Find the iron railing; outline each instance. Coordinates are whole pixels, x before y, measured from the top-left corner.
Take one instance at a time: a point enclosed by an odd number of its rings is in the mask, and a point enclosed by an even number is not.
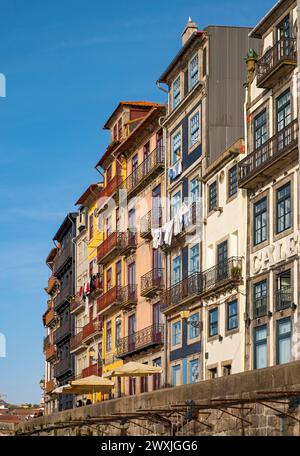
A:
[[[46,382],[45,383],[45,390],[46,394],[48,394],[52,392],[55,388],[56,387],[56,383],[55,379],[52,379]]]
[[[67,357],[63,359],[58,361],[54,366],[54,375],[55,377],[59,377],[63,375],[72,369],[72,365],[71,358],[72,357],[68,356]]]
[[[296,38],[282,37],[273,47],[266,51],[266,53],[258,60],[257,65],[257,84],[259,87],[262,82],[279,66],[281,62],[285,62],[289,61],[296,64],[297,56]]]
[[[94,274],[91,278],[90,276],[90,294],[94,294],[102,290],[103,290],[103,277],[100,273],[96,273],[98,274]]]
[[[292,289],[289,287],[284,287],[281,289],[276,291],[276,310],[279,311],[289,308],[292,304]]]
[[[163,344],[164,338],[164,326],[161,324],[153,324],[153,325],[121,339],[117,346],[117,356],[122,357],[126,356],[131,353],[139,351],[147,347],[154,345]]]
[[[108,254],[115,250],[121,249],[122,245],[122,239],[119,232],[116,231],[112,233],[98,246],[97,251],[97,258],[98,262],[99,262],[103,261]]]
[[[70,304],[70,312],[73,313],[73,312],[75,313],[79,311],[80,309],[84,309],[85,305],[85,304],[82,298],[79,294],[76,294],[72,300]]]
[[[55,310],[56,310],[62,306],[68,298],[72,296],[73,294],[73,285],[71,279],[69,279],[67,283],[64,284],[64,288],[60,289],[59,293],[58,294],[55,299]]]
[[[71,240],[70,240],[68,241],[67,241],[63,247],[64,248],[59,249],[54,261],[55,269],[56,273],[73,255],[73,248],[74,248],[73,244]]]
[[[96,318],[95,319],[91,321],[86,325],[83,327],[82,332],[82,336],[83,340],[86,340],[88,338],[93,336],[101,331],[102,331],[103,324],[102,319]]]
[[[137,302],[137,285],[135,284],[130,284],[126,286],[121,288],[120,287],[119,296],[120,300],[123,305],[124,305]]]
[[[151,230],[162,226],[162,208],[158,208],[156,209],[150,210],[146,215],[141,218],[140,223],[140,234],[143,238],[147,237],[151,235]]]
[[[107,198],[113,195],[118,189],[122,182],[122,176],[120,175],[115,175],[107,184],[102,190],[100,194],[100,197],[105,198]]]
[[[266,316],[268,311],[268,296],[262,296],[264,297],[254,299],[253,308],[253,318],[260,318]]]
[[[120,232],[118,241],[121,248],[121,251],[124,255],[127,251],[131,251],[131,250],[136,248],[137,246],[137,236],[136,232],[130,229],[129,229],[125,232]]]
[[[44,320],[44,325],[47,327],[51,325],[56,319],[56,314],[53,308],[49,309],[48,309],[45,315]]]
[[[102,375],[102,366],[101,366],[97,363],[95,363],[83,369],[81,377],[84,378],[91,376],[91,375],[100,376]]]
[[[97,312],[100,312],[104,310],[109,306],[113,304],[118,301],[119,301],[120,297],[120,287],[113,287],[108,290],[108,291],[98,298],[97,303]]]
[[[175,305],[179,304],[188,299],[200,295],[202,291],[202,276],[200,272],[195,272],[174,285],[167,289],[162,293],[161,302],[161,310],[163,311]]]
[[[56,330],[54,333],[54,343],[56,344],[60,342],[62,340],[67,337],[71,334],[71,322],[72,321],[68,320],[65,322],[58,328]]]
[[[70,350],[73,351],[77,349],[82,345],[83,339],[83,331],[81,330],[80,332],[76,334],[71,338],[70,345]]]
[[[164,166],[165,151],[164,147],[160,146],[150,153],[148,157],[128,176],[122,184],[122,188],[126,188],[128,195],[135,191],[148,180],[149,177],[158,169]]]
[[[164,284],[163,279],[164,281],[163,274],[163,269],[161,268],[155,268],[150,271],[141,277],[141,296],[146,296],[150,293],[155,292],[158,290],[162,289]]]
[[[45,351],[45,357],[46,361],[50,361],[52,359],[56,357],[56,346],[53,344],[47,347]]]
[[[232,257],[228,259],[207,270],[202,273],[203,293],[209,292],[223,285],[228,282],[233,283],[239,283],[242,278],[242,259],[239,257]]]
[[[239,164],[239,185],[241,186],[250,178],[254,176],[259,172],[260,172],[278,159],[286,152],[290,149],[297,146],[298,142],[298,120],[296,119],[290,123],[290,124],[280,131],[278,132],[260,147],[245,157]]]

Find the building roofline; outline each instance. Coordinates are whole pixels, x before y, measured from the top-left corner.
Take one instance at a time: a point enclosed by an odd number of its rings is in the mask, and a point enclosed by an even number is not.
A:
[[[103,182],[99,183],[91,184],[80,197],[76,203],[75,202],[76,207],[78,205],[84,206],[84,205],[91,195],[93,194],[95,195],[95,199],[100,193],[102,188]]]
[[[53,241],[55,241],[60,242],[63,236],[71,224],[71,220],[75,221],[78,214],[77,212],[71,212],[73,213],[68,213],[57,231],[54,237],[53,236]]]
[[[269,20],[271,19],[273,15],[279,16],[294,3],[296,3],[296,0],[279,0],[266,14],[258,23],[252,30],[249,35],[249,37],[257,38],[261,38],[262,36],[268,29],[273,21]]]
[[[111,121],[114,116],[119,109],[124,106],[142,108],[152,108],[158,105],[158,103],[151,102],[147,101],[121,101],[116,108],[112,113],[106,122],[103,128],[104,129],[109,129],[110,127]]]

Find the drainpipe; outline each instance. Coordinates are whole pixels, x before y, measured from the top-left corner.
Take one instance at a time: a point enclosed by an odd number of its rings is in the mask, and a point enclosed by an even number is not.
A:
[[[297,105],[298,125],[298,168],[297,177],[298,183],[297,181],[298,213],[297,217],[298,227],[298,231],[300,226],[300,193],[299,184],[300,174],[299,170],[300,162],[300,136],[299,132],[300,122],[300,111],[299,102],[298,97],[299,99],[300,83],[299,73],[300,63],[300,0],[297,0],[297,64],[298,68],[297,79],[297,99],[298,107]],[[297,311],[298,315],[297,321],[299,318],[299,302],[300,294],[298,290],[298,297],[297,295],[298,303],[298,307]],[[298,257],[298,281],[300,276],[300,263]],[[296,356],[296,359],[299,359],[299,349]],[[299,291],[299,282],[297,288]],[[298,338],[300,336],[297,334]],[[299,327],[298,330],[299,332]]]

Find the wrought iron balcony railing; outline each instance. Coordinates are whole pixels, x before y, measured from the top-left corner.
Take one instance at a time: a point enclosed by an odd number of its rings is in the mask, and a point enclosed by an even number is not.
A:
[[[69,279],[68,282],[65,283],[63,288],[60,288],[60,290],[55,299],[55,311],[56,311],[64,305],[66,301],[68,301],[73,295],[73,284],[71,279]]]
[[[63,359],[58,361],[54,366],[54,375],[55,377],[59,377],[63,375],[72,370],[72,361],[70,356],[67,356],[67,357]]]
[[[55,379],[52,379],[46,382],[45,383],[45,390],[46,394],[50,394],[56,387],[56,383]]]
[[[123,358],[130,354],[140,351],[154,345],[159,345],[164,343],[164,326],[161,324],[153,324],[153,325],[121,339],[117,346],[117,357]]]
[[[51,294],[55,287],[56,286],[58,285],[58,281],[56,277],[53,275],[48,279],[47,292],[49,294]]]
[[[83,327],[82,332],[82,336],[84,341],[88,340],[88,339],[93,337],[101,333],[103,327],[103,323],[102,319],[96,318],[95,319],[91,321],[86,325]]]
[[[137,246],[137,234],[135,231],[131,230],[127,230],[126,232],[120,232],[119,235],[119,241],[121,248],[121,252],[124,256],[125,255],[135,250]]]
[[[66,242],[63,248],[59,249],[54,261],[55,268],[56,274],[66,262],[72,258],[74,246],[71,240],[67,242]]]
[[[201,273],[195,272],[169,288],[162,292],[161,299],[161,310],[166,311],[174,306],[184,303],[188,302],[193,299],[200,295],[202,291],[202,278]]]
[[[254,319],[263,317],[267,315],[268,309],[268,296],[264,296],[264,297],[255,299],[253,305],[253,317]]]
[[[141,218],[140,223],[140,236],[145,239],[151,239],[152,235],[151,234],[151,230],[162,226],[162,208],[160,208],[153,210],[149,211],[146,215]]]
[[[220,288],[223,288],[228,285],[235,285],[241,282],[242,276],[242,259],[239,257],[231,257],[225,261],[207,270],[202,273],[202,277],[203,295],[207,295],[216,291]]]
[[[99,273],[95,274],[90,278],[90,294],[93,295],[94,295],[103,291],[103,276]]]
[[[108,290],[108,291],[98,298],[97,303],[97,311],[98,313],[103,311],[109,307],[110,306],[120,301],[120,287],[115,286]]]
[[[293,152],[296,158],[297,153],[298,139],[298,120],[296,119],[283,129],[278,132],[260,147],[245,157],[239,164],[239,186],[246,188],[255,188],[256,184],[268,178],[273,178],[275,172],[282,167],[282,161],[287,159],[287,155]],[[294,159],[291,155],[290,160]]]
[[[261,88],[271,88],[283,75],[287,71],[295,67],[297,63],[297,52],[296,39],[294,38],[282,37],[274,46],[267,50],[263,56],[257,61],[257,86]]]
[[[104,264],[114,257],[114,255],[116,255],[121,252],[123,245],[122,241],[122,237],[120,237],[120,233],[116,231],[112,233],[98,246],[97,251],[97,258],[98,262]]]
[[[100,376],[102,375],[102,366],[97,363],[95,363],[82,370],[82,378],[85,378],[91,376],[91,375]]]
[[[53,308],[49,308],[51,309],[48,309],[44,316],[44,325],[47,327],[51,326],[56,320],[56,314]]]
[[[132,196],[142,188],[147,185],[152,178],[163,169],[165,162],[165,151],[164,147],[160,146],[150,153],[148,157],[130,174],[122,184],[122,188],[127,190],[128,195]]]
[[[122,307],[131,307],[136,305],[137,303],[137,285],[133,284],[130,284],[126,286],[121,288],[120,289],[119,294],[119,298],[122,305]]]
[[[52,344],[47,347],[46,346],[45,353],[45,358],[48,362],[54,359],[55,359],[57,353],[56,350],[56,346],[53,344]]]
[[[164,270],[161,268],[155,268],[150,271],[141,277],[141,293],[140,291],[141,296],[146,297],[150,297],[152,296],[164,288]]]
[[[289,287],[284,287],[281,289],[276,291],[276,311],[280,311],[291,307],[292,306],[293,298],[292,289]]]
[[[78,313],[79,313],[85,309],[85,303],[81,296],[78,294],[76,294],[71,301],[70,306],[70,312],[75,314]]]
[[[70,341],[70,351],[74,352],[83,346],[83,332],[81,329],[81,331],[73,336]]]
[[[114,195],[118,190],[123,180],[121,175],[115,175],[107,184],[102,190],[100,196],[100,197],[104,198],[108,198]]]
[[[71,322],[70,320],[66,320],[59,328],[58,327],[54,333],[54,343],[57,344],[61,342],[64,339],[70,336],[71,334]]]

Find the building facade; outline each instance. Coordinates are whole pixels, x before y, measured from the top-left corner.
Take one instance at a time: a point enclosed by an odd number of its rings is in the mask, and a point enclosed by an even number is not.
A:
[[[239,164],[239,186],[247,191],[248,199],[248,233],[247,242],[248,258],[247,269],[246,356],[246,369],[256,369],[291,361],[296,355],[293,350],[293,336],[297,337],[299,314],[298,306],[299,294],[299,231],[298,200],[299,179],[298,142],[297,45],[296,47],[297,14],[296,1],[284,1],[277,4],[252,31],[251,35],[261,40],[262,52],[258,56],[251,52],[247,61],[248,67],[248,78],[246,102],[246,147],[247,155]]]

